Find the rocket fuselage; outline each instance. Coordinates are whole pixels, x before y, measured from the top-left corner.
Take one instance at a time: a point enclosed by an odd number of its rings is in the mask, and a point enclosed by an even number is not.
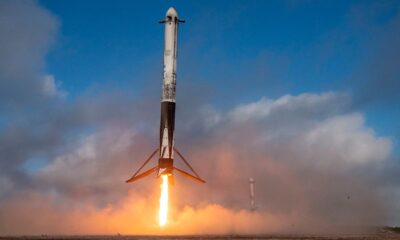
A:
[[[202,183],[206,183],[195,171],[184,157],[174,146],[175,113],[176,103],[175,104],[176,80],[177,38],[178,27],[179,23],[186,21],[180,20],[175,9],[171,7],[167,12],[164,20],[159,22],[164,24],[165,28],[163,78],[161,104],[160,133],[159,146],[148,158],[127,182],[129,183],[150,175],[155,172],[157,172],[157,176],[166,175],[172,176],[168,179],[173,182],[173,178],[174,170],[183,176]],[[174,152],[176,153],[186,166],[190,169],[191,173],[174,166]],[[159,155],[158,165],[144,171],[141,170],[151,161],[151,159],[155,156],[158,151]]]
[[[165,26],[164,55],[163,78],[161,104],[160,135],[160,143],[159,168],[158,175],[165,174],[172,174],[173,169],[174,151],[174,138],[176,98],[175,99],[176,89],[176,69],[177,47],[177,34],[179,21],[177,13],[175,9],[171,7],[167,12],[165,19],[163,22]]]
[[[250,178],[249,180],[250,188],[250,197],[251,211],[254,211],[256,209],[255,204],[255,182],[254,178]]]

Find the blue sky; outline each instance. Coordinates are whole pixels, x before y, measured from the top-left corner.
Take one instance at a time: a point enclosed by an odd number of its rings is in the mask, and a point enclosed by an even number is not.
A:
[[[89,89],[104,86],[126,89],[133,94],[137,94],[147,85],[159,86],[161,79],[163,28],[156,22],[162,19],[168,6],[175,6],[181,17],[186,19],[187,23],[181,26],[179,34],[178,84],[192,83],[209,86],[212,93],[208,101],[224,109],[241,102],[255,101],[263,96],[275,98],[285,94],[299,94],[305,92],[343,91],[355,94],[364,83],[364,75],[372,59],[379,57],[377,53],[385,42],[386,34],[389,39],[392,32],[391,23],[398,13],[400,4],[396,1],[150,1],[82,1],[39,1],[58,18],[61,24],[57,41],[47,56],[47,67],[49,72],[55,76],[69,94],[68,98],[73,99]],[[397,103],[388,104],[378,99],[376,104],[360,105],[359,110],[367,114],[367,121],[378,133],[398,139],[400,116]]]

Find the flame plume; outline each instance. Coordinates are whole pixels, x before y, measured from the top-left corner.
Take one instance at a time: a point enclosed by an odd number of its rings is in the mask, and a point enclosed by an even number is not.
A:
[[[161,187],[160,206],[159,213],[159,224],[160,226],[164,226],[167,222],[168,204],[168,175],[166,174],[162,175],[161,176],[162,180]]]

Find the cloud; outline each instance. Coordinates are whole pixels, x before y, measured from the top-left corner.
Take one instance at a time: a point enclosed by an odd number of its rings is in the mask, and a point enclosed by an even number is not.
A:
[[[335,114],[339,110],[343,110],[346,104],[348,104],[349,98],[346,94],[339,94],[331,92],[320,94],[311,94],[305,93],[298,96],[285,95],[276,100],[263,98],[256,102],[239,106],[232,110],[229,115],[229,118],[236,122],[242,122],[251,119],[257,119],[274,118],[273,114],[282,115],[282,113],[291,114],[296,114],[297,116],[301,114],[315,114],[315,112],[327,114]],[[330,109],[323,109],[328,104],[332,105]]]
[[[0,6],[0,35],[2,36],[0,40],[0,90],[1,110],[19,108],[33,105],[54,98],[60,94],[53,76],[45,72],[45,57],[56,36],[59,25],[57,18],[45,9],[40,6],[34,1],[1,1]]]
[[[45,75],[43,79],[43,94],[51,98],[58,97],[64,97],[68,94],[64,91],[59,89],[58,85],[55,80],[53,75]]]
[[[377,137],[374,133],[372,129],[369,129],[364,126],[364,117],[360,114],[349,114],[351,115],[340,116],[329,119],[323,122],[307,133],[305,134],[303,144],[309,147],[310,150],[309,155],[324,155],[329,156],[330,160],[336,162],[342,160],[351,163],[363,163],[371,161],[383,161],[388,158],[391,151],[391,141],[387,138],[381,137]],[[339,148],[341,151],[337,151]]]
[[[192,112],[199,122],[191,122],[193,131],[187,130],[177,135],[176,144],[191,162],[196,169],[208,182],[204,185],[198,185],[178,176],[171,191],[170,225],[161,231],[157,223],[157,215],[159,182],[150,177],[133,184],[124,184],[126,180],[157,144],[157,136],[151,131],[117,124],[105,125],[92,133],[83,135],[68,149],[54,157],[49,164],[30,175],[33,187],[15,192],[0,202],[0,221],[6,223],[1,230],[2,233],[80,233],[183,234],[204,234],[295,232],[326,232],[338,230],[349,231],[359,227],[382,224],[387,220],[385,210],[386,199],[381,198],[379,191],[371,186],[379,186],[379,169],[375,164],[384,162],[391,151],[391,140],[377,135],[365,125],[363,115],[356,112],[348,112],[346,103],[350,100],[340,93],[330,92],[318,94],[309,93],[296,96],[284,96],[277,99],[263,98],[259,101],[239,105],[225,112],[218,111],[208,106]],[[254,213],[249,211],[248,177],[256,178],[256,199],[258,210]],[[24,221],[36,223],[25,229],[18,228],[20,207],[27,213]],[[219,119],[211,124],[204,109],[215,114]],[[215,215],[219,215],[221,221],[211,222]],[[141,126],[143,120],[138,119],[133,126]],[[36,222],[30,216],[40,216]],[[175,164],[183,166],[177,159]],[[363,174],[367,170],[370,174]]]

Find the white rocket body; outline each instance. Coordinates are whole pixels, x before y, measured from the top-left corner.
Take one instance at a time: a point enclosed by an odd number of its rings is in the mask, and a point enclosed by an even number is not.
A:
[[[157,175],[166,174],[172,174],[173,169],[174,149],[174,142],[175,114],[176,76],[177,42],[177,36],[179,20],[176,10],[172,7],[167,10],[165,18],[162,22],[165,26],[164,53],[163,79],[161,103],[160,137],[160,150],[159,161],[160,167]]]
[[[174,146],[175,111],[176,99],[175,100],[176,86],[176,73],[177,51],[177,36],[179,23],[186,22],[183,20],[178,19],[178,15],[175,9],[172,6],[167,12],[164,20],[159,22],[165,25],[164,42],[164,56],[163,77],[161,103],[160,133],[159,146],[142,165],[127,182],[132,182],[150,175],[156,172],[157,176],[168,175],[168,180],[173,182],[173,176],[174,170],[183,176],[202,183],[206,183],[194,170],[183,156]],[[192,173],[187,172],[174,166],[174,152],[178,153],[177,154]],[[145,171],[141,171],[151,160],[155,156],[158,151],[159,155],[158,165],[151,168]]]
[[[175,9],[170,7],[166,14],[165,26],[164,53],[164,59],[163,80],[162,102],[176,102],[175,96],[176,86],[176,69],[177,47],[177,43],[178,21],[178,17],[177,13]]]
[[[250,200],[251,208],[250,206],[251,211],[254,211],[256,209],[255,204],[255,180],[252,178],[249,179],[250,191]]]

